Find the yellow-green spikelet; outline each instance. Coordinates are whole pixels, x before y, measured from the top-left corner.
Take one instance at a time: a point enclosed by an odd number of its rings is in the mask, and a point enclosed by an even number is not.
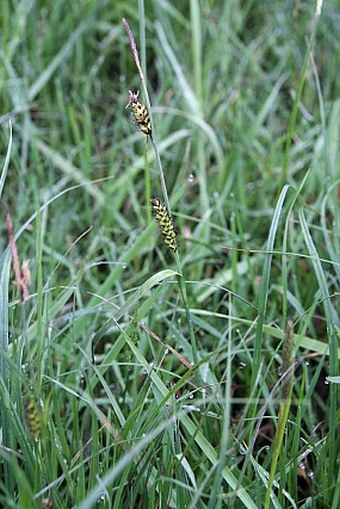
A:
[[[139,127],[142,132],[148,136],[152,137],[152,130],[150,117],[149,112],[147,108],[139,99],[139,90],[135,93],[129,91],[129,102],[127,106],[131,108],[132,114],[136,123]]]
[[[164,242],[173,252],[177,252],[177,238],[172,217],[170,215],[166,206],[160,202],[160,200],[154,197],[151,201],[151,205],[154,217],[158,223],[163,237]]]
[[[42,421],[43,423],[42,415],[42,411],[41,406],[36,397],[31,394],[27,393],[24,397],[24,413],[26,425],[28,429],[34,438],[38,439],[40,437],[42,429]]]

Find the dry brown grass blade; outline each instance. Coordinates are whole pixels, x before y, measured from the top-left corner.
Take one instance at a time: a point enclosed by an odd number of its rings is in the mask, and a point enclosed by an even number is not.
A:
[[[12,256],[13,267],[15,276],[15,280],[20,290],[20,295],[22,302],[26,302],[29,298],[28,284],[30,283],[30,272],[28,266],[28,262],[24,261],[21,269],[19,259],[16,241],[13,228],[13,224],[10,212],[8,209],[6,216],[7,227],[9,238],[10,248]]]
[[[192,368],[191,364],[180,354],[172,347],[161,339],[154,332],[149,329],[143,324],[139,323],[139,326],[148,334],[160,343],[172,353],[179,361],[182,364],[188,369]]]

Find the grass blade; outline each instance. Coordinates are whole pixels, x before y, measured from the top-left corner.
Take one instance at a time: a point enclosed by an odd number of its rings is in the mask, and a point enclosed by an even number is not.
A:
[[[12,132],[12,120],[10,119],[8,120],[9,132],[9,138],[7,150],[5,159],[0,179],[0,200],[2,195],[2,194],[5,183],[6,178],[9,164],[12,146],[12,137],[13,139]]]
[[[254,357],[252,373],[251,387],[254,388],[255,383],[260,366],[263,332],[268,294],[272,261],[273,255],[271,254],[274,248],[275,240],[281,214],[286,195],[289,189],[289,185],[285,185],[281,192],[274,212],[267,243],[266,249],[267,253],[264,264],[260,290],[258,306],[258,320],[256,329],[256,333],[254,351]]]
[[[332,304],[331,297],[329,293],[326,277],[316,248],[312,238],[302,209],[301,208],[299,217],[306,246],[310,255],[315,275],[317,279],[323,301],[323,305],[327,324],[327,329],[328,343],[330,358],[329,372],[330,376],[336,376],[339,372],[339,363],[337,355],[338,345],[338,340],[336,331],[340,324],[339,317]],[[329,455],[328,474],[330,489],[334,488],[336,482],[335,475],[335,468],[337,453],[339,445],[336,439],[336,433],[337,413],[340,392],[337,384],[330,384],[329,388],[330,392],[329,429],[328,438],[327,437]]]

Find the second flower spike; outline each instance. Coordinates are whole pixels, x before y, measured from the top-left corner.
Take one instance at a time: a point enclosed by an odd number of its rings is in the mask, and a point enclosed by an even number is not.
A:
[[[151,201],[151,205],[154,216],[159,225],[160,230],[162,234],[164,242],[173,252],[177,252],[177,240],[173,220],[168,211],[167,207],[161,203],[159,199],[153,198]]]
[[[139,90],[135,93],[129,91],[129,101],[126,107],[130,107],[135,121],[138,126],[143,133],[152,138],[152,129],[150,117],[149,112],[146,106],[139,99]]]

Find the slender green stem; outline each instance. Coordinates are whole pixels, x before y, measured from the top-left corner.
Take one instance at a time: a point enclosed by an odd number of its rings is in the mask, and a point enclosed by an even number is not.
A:
[[[282,401],[280,402],[277,431],[275,438],[270,471],[270,474],[265,497],[265,504],[264,509],[269,509],[272,489],[278,460],[283,440],[285,429],[289,414],[291,403],[291,397],[293,385],[294,353],[294,334],[293,323],[289,320],[286,326],[286,332],[282,352],[282,367],[283,371],[282,390]],[[282,491],[282,486],[279,487]]]
[[[147,76],[146,61],[146,45],[145,22],[145,9],[144,0],[138,0],[139,33],[140,43],[141,65],[141,73],[143,78]],[[151,195],[151,181],[150,170],[148,162],[147,151],[148,137],[145,137],[145,145],[144,158],[145,164],[144,169],[145,191],[145,196],[147,219],[148,225],[152,219],[151,207],[150,203]]]
[[[163,168],[156,140],[153,117],[151,109],[151,105],[146,82],[142,67],[140,61],[133,34],[127,21],[123,19],[123,24],[127,34],[131,50],[138,70],[142,85],[147,107],[149,111],[150,120],[152,129],[152,135],[151,139],[153,146],[160,177],[162,192],[164,201],[170,215],[171,217],[171,210]],[[198,362],[197,347],[194,332],[192,318],[188,304],[185,279],[183,275],[182,269],[178,252],[175,252],[175,259],[179,275],[178,280],[180,291],[186,315],[193,354],[194,363]]]
[[[184,278],[181,264],[180,259],[178,252],[175,252],[175,259],[179,276],[177,278],[184,307],[186,316],[191,344],[194,363],[198,362],[197,346],[193,327],[193,323],[191,313],[188,304],[188,300],[187,295],[185,278]],[[157,145],[153,137],[152,141],[155,153],[156,160],[160,176],[163,198],[170,215],[171,215],[171,211],[163,168]]]
[[[42,235],[41,212],[37,216],[37,369],[36,373],[37,373],[35,381],[38,395],[40,393],[42,360],[43,344],[44,339],[43,334],[43,285],[42,262]]]
[[[145,201],[147,217],[147,223],[150,224],[152,217],[150,199],[151,201],[151,180],[150,169],[148,161],[148,139],[146,136],[145,138],[144,162],[144,173],[145,195]]]
[[[162,191],[163,198],[166,206],[170,216],[171,214],[171,209],[169,200],[168,195],[166,183],[165,176],[162,165],[161,159],[159,153],[158,146],[153,136],[152,141],[154,150],[157,164],[159,172]]]
[[[277,433],[275,437],[274,451],[273,452],[269,479],[266,492],[265,499],[265,504],[264,509],[269,509],[270,503],[271,493],[275,475],[278,458],[281,451],[281,447],[284,435],[285,428],[289,413],[291,402],[291,398],[280,404],[278,419],[278,424]]]
[[[194,332],[192,317],[188,304],[188,300],[187,296],[185,279],[181,271],[179,257],[177,252],[174,258],[177,258],[178,271],[180,272],[179,276],[177,278],[185,311],[189,333],[191,343],[193,360],[196,365],[198,362],[197,344]]]

